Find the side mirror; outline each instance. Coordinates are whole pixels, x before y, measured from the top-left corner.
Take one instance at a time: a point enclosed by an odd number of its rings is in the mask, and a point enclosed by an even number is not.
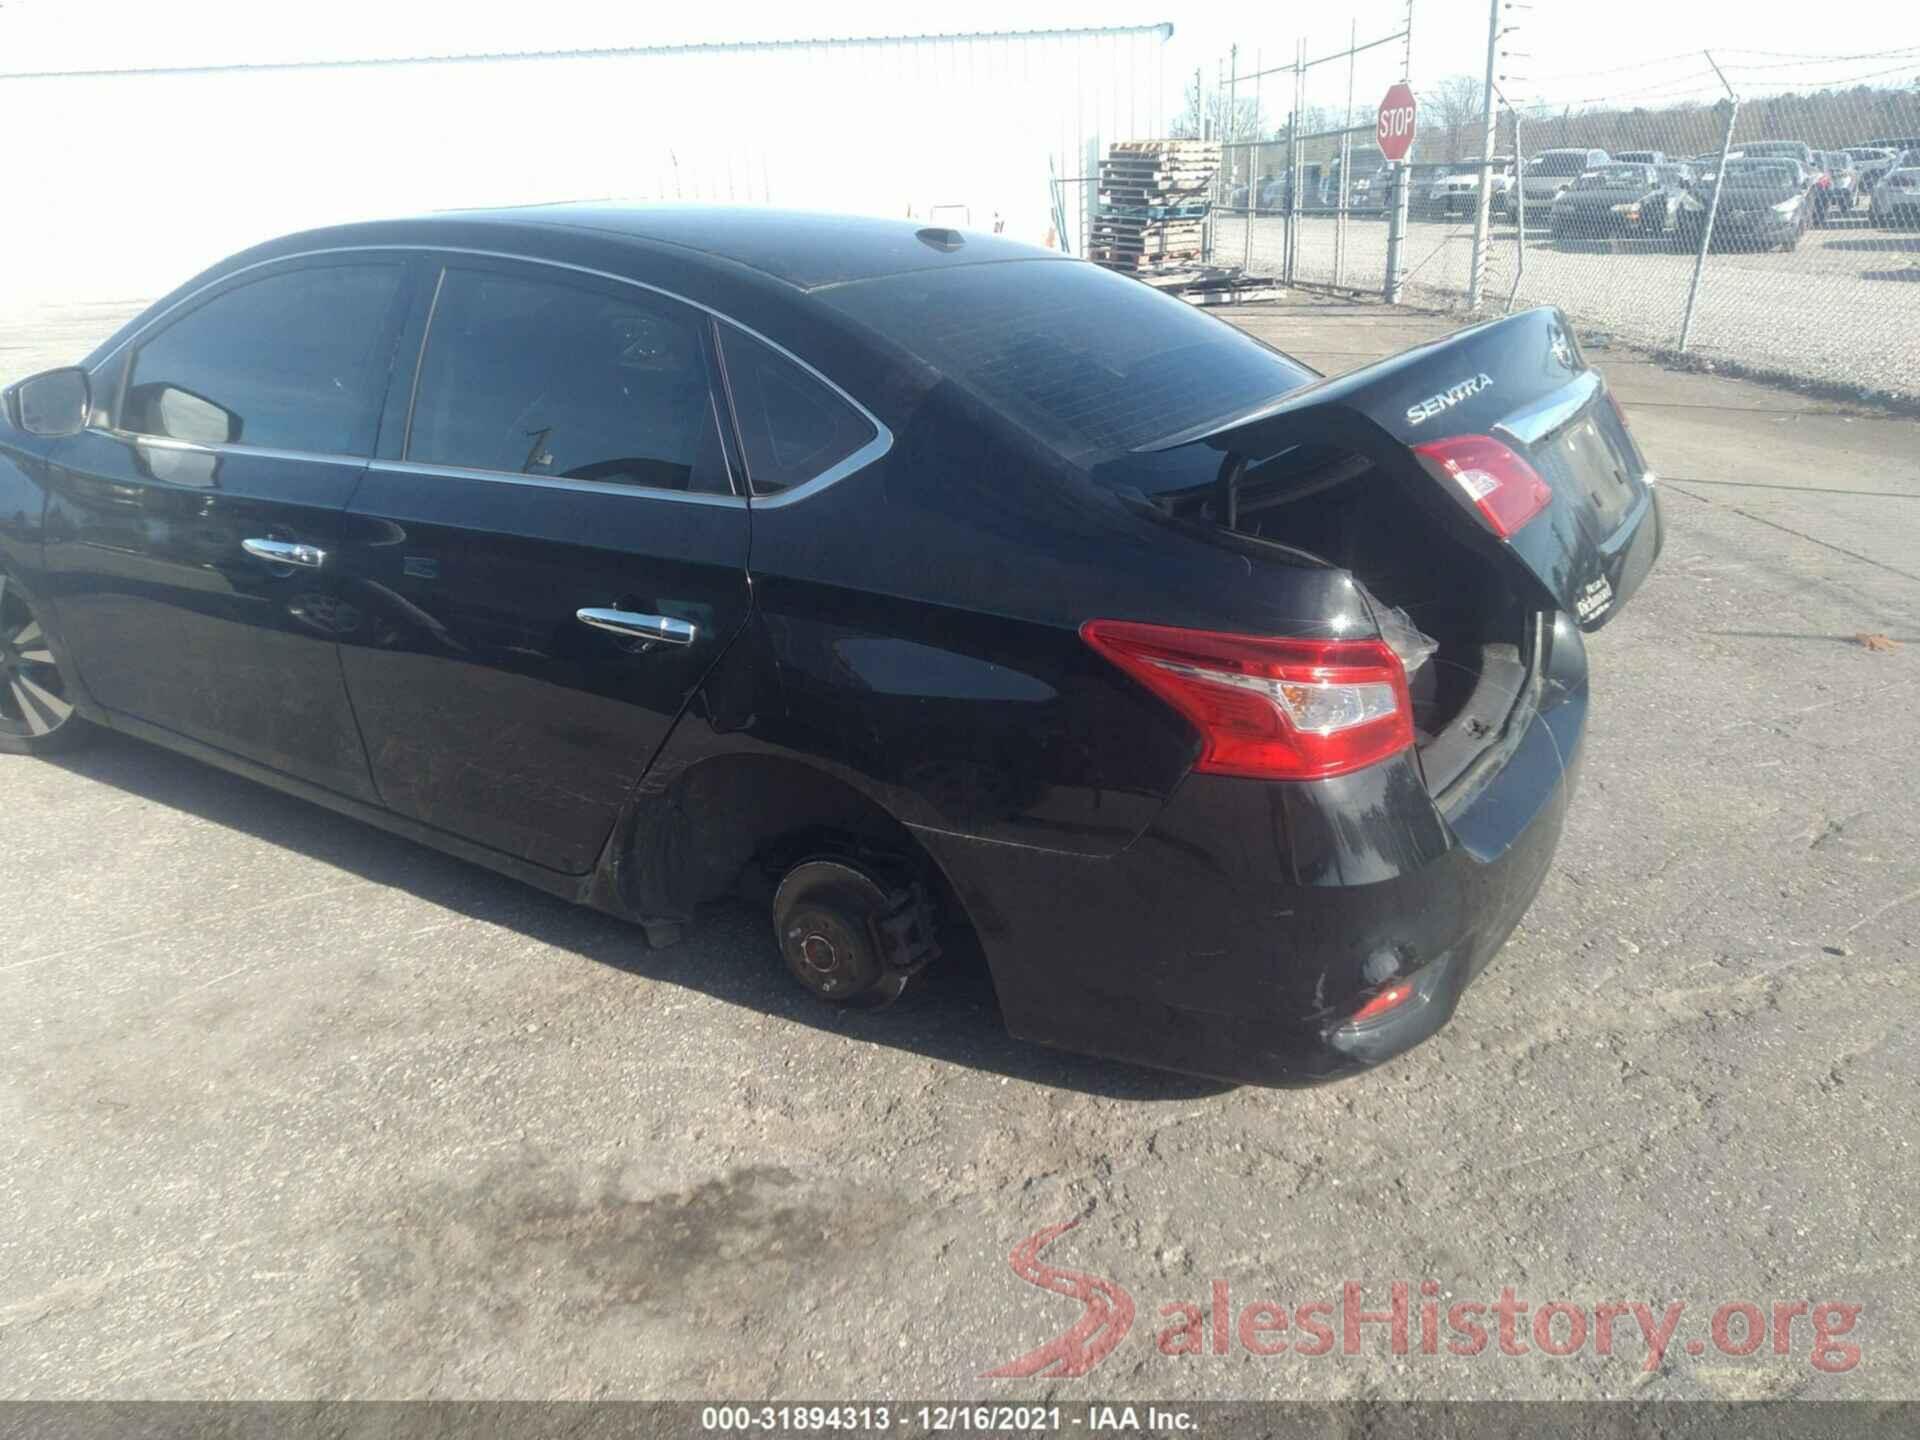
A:
[[[70,436],[85,428],[91,409],[90,383],[86,372],[74,366],[45,372],[22,381],[8,395],[9,417],[17,427],[28,434],[49,438]]]

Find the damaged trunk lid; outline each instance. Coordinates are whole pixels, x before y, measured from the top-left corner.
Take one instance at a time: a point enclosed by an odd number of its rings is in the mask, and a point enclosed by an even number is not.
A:
[[[1585,631],[1601,628],[1638,590],[1658,554],[1662,537],[1653,477],[1601,375],[1587,364],[1563,314],[1544,307],[1484,324],[1343,375],[1299,388],[1264,404],[1189,427],[1135,449],[1142,456],[1204,447],[1220,453],[1218,497],[1208,507],[1215,522],[1233,526],[1239,484],[1289,455],[1319,453],[1399,474],[1455,529],[1551,608],[1571,614]]]

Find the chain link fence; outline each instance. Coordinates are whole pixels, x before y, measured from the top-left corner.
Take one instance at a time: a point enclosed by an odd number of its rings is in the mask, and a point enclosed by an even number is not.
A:
[[[1806,90],[1751,94],[1764,71],[1728,66],[1656,84],[1653,94],[1573,105],[1505,107],[1500,123],[1504,164],[1495,183],[1509,214],[1488,245],[1489,292],[1514,304],[1558,304],[1590,328],[1731,365],[1874,392],[1920,397],[1920,74],[1896,89],[1876,75]]]
[[[1723,365],[1873,393],[1920,399],[1920,48],[1834,56],[1695,51],[1607,71],[1529,82],[1530,96],[1496,94],[1490,161],[1482,82],[1463,76],[1421,86],[1417,145],[1404,166],[1388,166],[1374,141],[1373,108],[1409,60],[1405,32],[1314,56],[1303,41],[1287,65],[1239,72],[1240,50],[1223,68],[1214,135],[1226,135],[1207,228],[1206,261],[1285,284],[1385,294],[1396,262],[1404,302],[1487,313],[1545,303],[1564,308],[1585,330]],[[1394,255],[1396,186],[1406,187],[1407,224]],[[1489,199],[1483,240],[1475,244],[1483,172]]]

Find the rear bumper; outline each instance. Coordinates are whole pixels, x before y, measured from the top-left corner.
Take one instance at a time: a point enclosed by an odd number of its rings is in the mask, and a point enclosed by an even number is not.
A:
[[[1429,796],[1411,753],[1355,774],[1321,782],[1277,784],[1192,774],[1146,833],[1121,855],[1092,859],[931,834],[924,836],[967,906],[988,956],[1007,1027],[1017,1037],[1105,1057],[1258,1085],[1300,1085],[1338,1078],[1389,1060],[1437,1032],[1526,911],[1545,877],[1575,784],[1587,700],[1586,655],[1576,626],[1561,615],[1544,641],[1535,704],[1511,735],[1504,763],[1443,813]],[[1411,982],[1416,997],[1367,1027],[1353,1027],[1349,1017],[1385,983]]]

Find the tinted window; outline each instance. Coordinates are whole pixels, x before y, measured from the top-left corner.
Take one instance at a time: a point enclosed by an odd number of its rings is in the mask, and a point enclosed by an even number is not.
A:
[[[370,454],[391,355],[390,322],[403,273],[399,264],[369,263],[285,271],[226,291],[163,329],[136,351],[120,423],[124,430],[203,443],[235,443],[301,451],[356,455]]]
[[[782,355],[725,324],[721,328],[723,355],[753,494],[769,494],[788,489],[820,475],[874,439],[877,433],[870,421],[820,381]]]
[[[672,490],[729,492],[709,380],[704,315],[670,301],[517,275],[449,268],[439,289],[419,378],[406,458],[423,463]]]
[[[1648,185],[1650,181],[1647,166],[1629,165],[1608,165],[1584,174],[1576,183],[1574,188],[1579,190],[1596,189],[1612,189]]]
[[[1588,152],[1557,152],[1543,155],[1530,162],[1527,168],[1529,174],[1547,176],[1579,175],[1588,167],[1589,157]]]
[[[849,284],[823,294],[824,301],[848,313],[1012,418],[1071,460],[1092,463],[1210,420],[1225,418],[1287,393],[1313,378],[1310,372],[1220,320],[1131,278],[1085,263],[1038,260],[914,272]]]

